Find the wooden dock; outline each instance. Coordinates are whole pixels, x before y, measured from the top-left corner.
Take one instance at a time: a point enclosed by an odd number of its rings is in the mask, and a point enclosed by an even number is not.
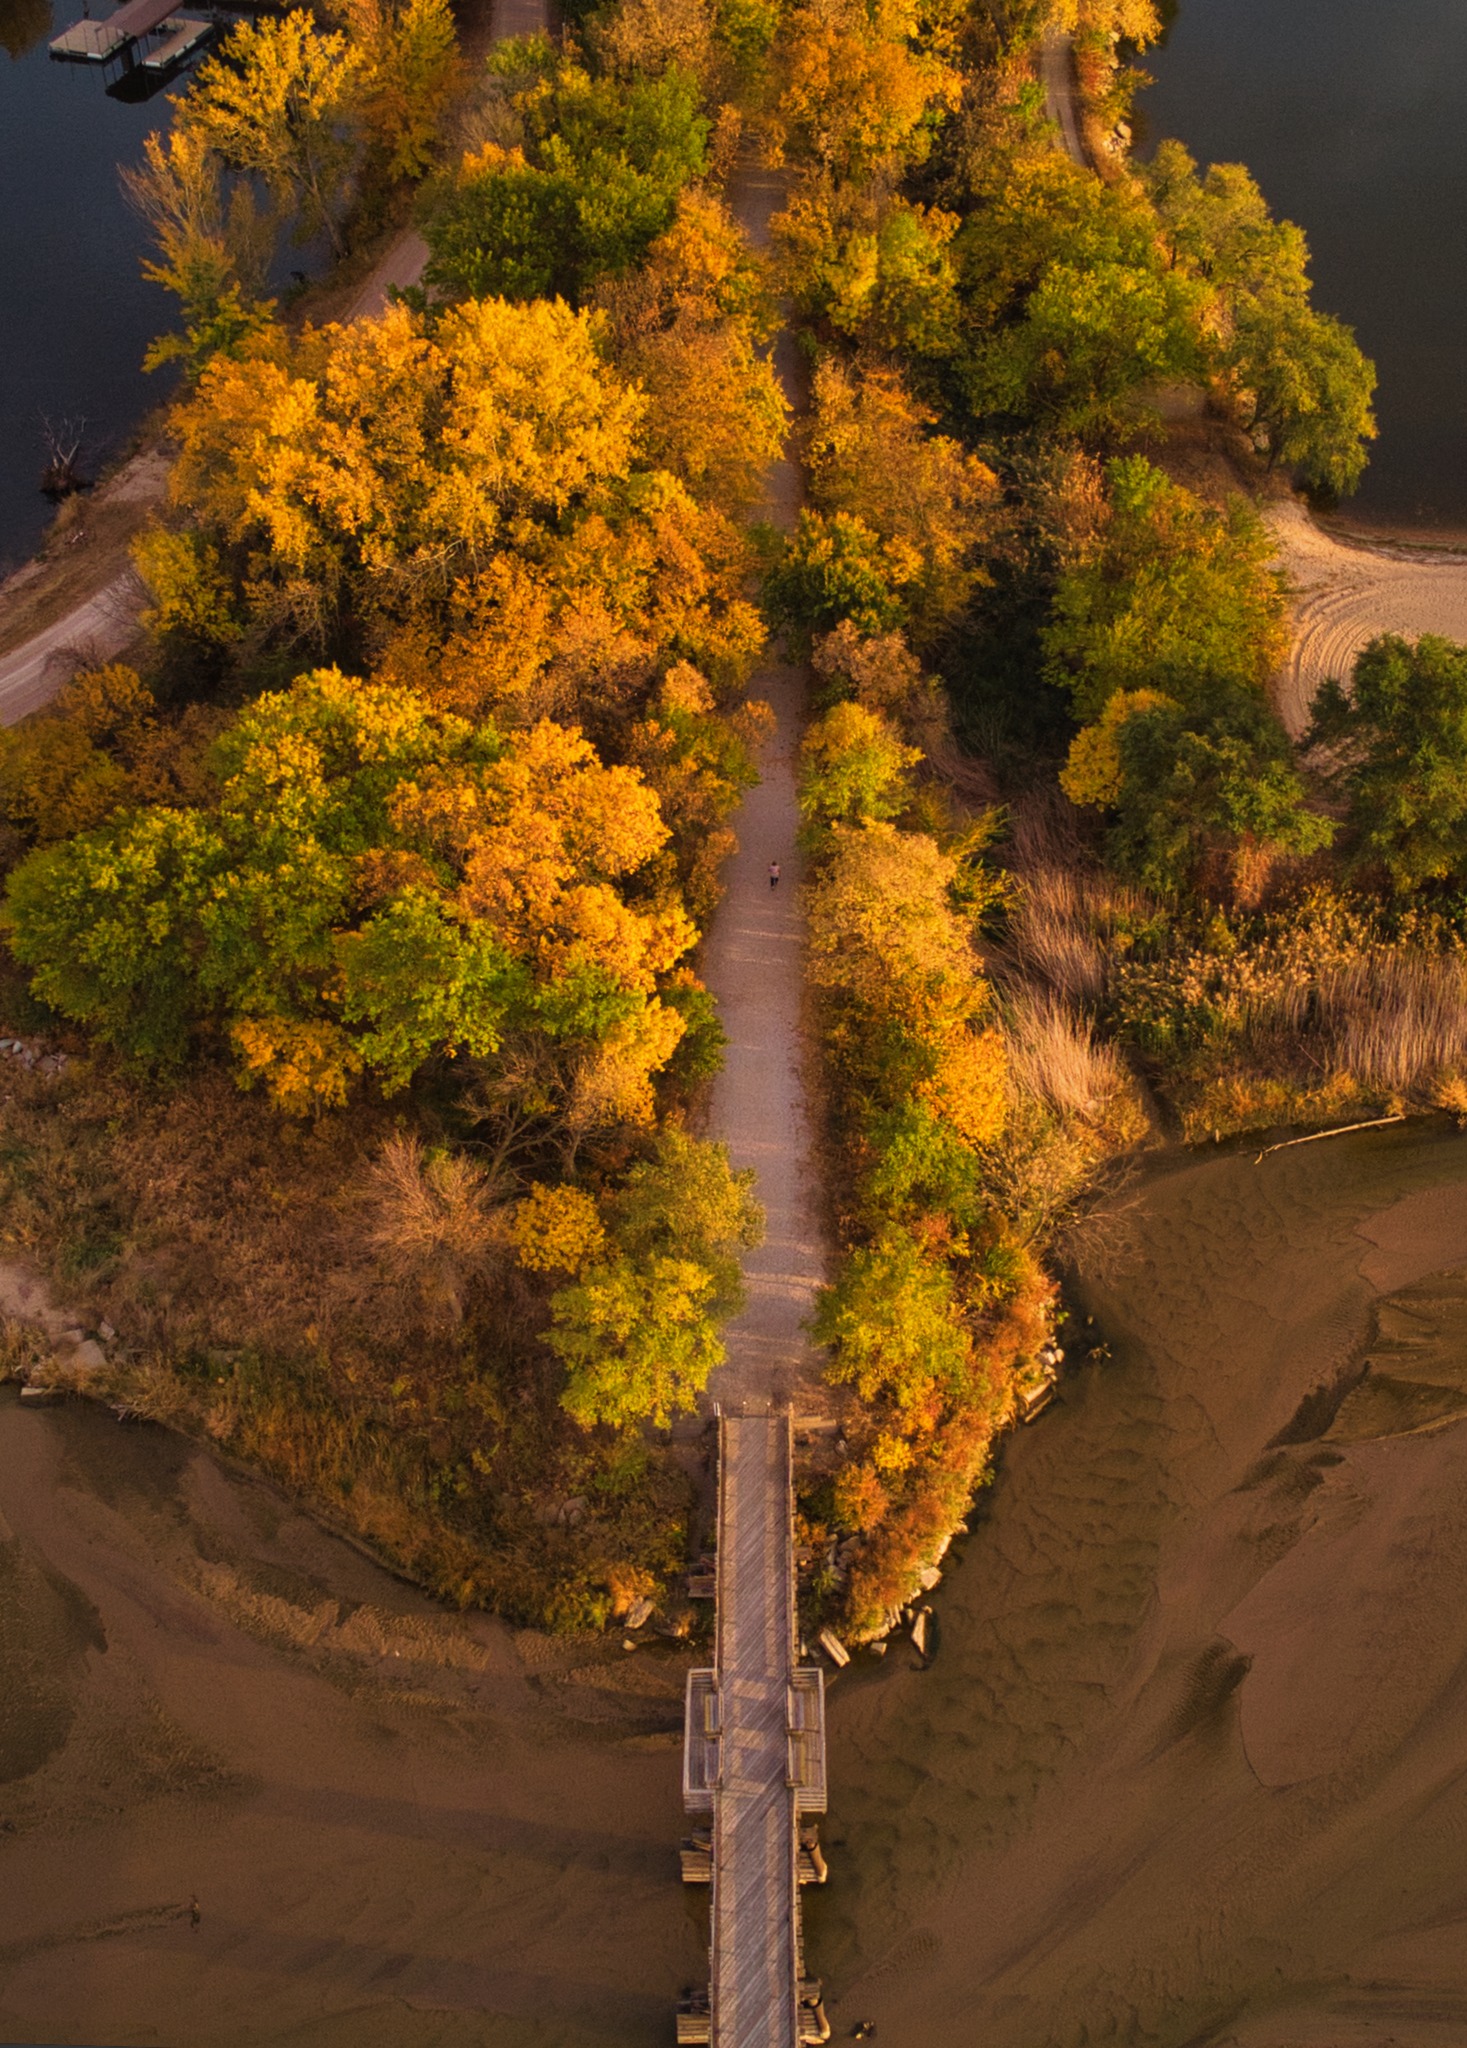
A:
[[[684,1749],[684,1797],[690,1814],[711,1816],[712,1941],[706,2031],[679,2023],[679,2040],[707,2039],[716,2048],[800,2048],[800,2042],[825,2038],[817,1991],[804,1982],[798,1884],[818,1867],[801,1845],[801,1818],[824,1812],[826,1784],[823,1673],[798,1664],[796,1650],[791,1419],[784,1412],[723,1415],[719,1422],[719,1473],[716,1664],[689,1674]]]
[[[178,66],[217,33],[215,22],[177,14],[178,0],[125,0],[125,4],[104,20],[82,19],[55,37],[48,47],[53,60],[97,64],[129,71],[140,65],[154,72],[166,72]]]

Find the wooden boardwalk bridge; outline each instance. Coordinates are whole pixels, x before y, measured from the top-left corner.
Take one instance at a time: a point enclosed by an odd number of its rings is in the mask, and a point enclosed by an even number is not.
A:
[[[719,1418],[716,1662],[688,1674],[684,1749],[684,1801],[689,1814],[712,1823],[684,1847],[684,1875],[712,1879],[710,1982],[707,2000],[678,2016],[678,2040],[721,2048],[795,2048],[830,2037],[817,1986],[804,1978],[799,1884],[824,1877],[824,1865],[811,1823],[826,1804],[823,1673],[797,1663],[791,1417],[786,1411],[726,1414]]]

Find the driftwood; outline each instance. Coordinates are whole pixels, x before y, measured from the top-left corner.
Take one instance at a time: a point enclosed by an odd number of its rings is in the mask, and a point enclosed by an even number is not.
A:
[[[1396,1124],[1406,1120],[1405,1112],[1397,1112],[1387,1116],[1346,1125],[1298,1137],[1267,1147],[1256,1156],[1255,1165],[1277,1151],[1359,1131]]]
[[[87,424],[87,420],[68,418],[56,422],[47,417],[43,422],[43,434],[48,456],[42,475],[41,492],[55,503],[90,488],[90,481],[81,473],[82,452]]]

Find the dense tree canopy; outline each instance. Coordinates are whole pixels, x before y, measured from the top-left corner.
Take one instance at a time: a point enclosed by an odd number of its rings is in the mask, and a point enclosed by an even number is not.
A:
[[[126,1053],[150,1060],[178,1058],[199,1025],[228,1032],[248,1076],[266,1080],[285,1108],[339,1103],[357,1071],[399,1088],[430,1058],[462,1052],[489,1058],[510,1029],[534,1029],[556,1040],[601,1043],[631,1034],[662,1063],[682,1033],[680,1019],[656,1006],[656,982],[690,946],[694,933],[677,901],[633,903],[622,884],[655,857],[668,836],[654,796],[631,769],[603,767],[580,735],[545,723],[507,743],[491,728],[432,713],[413,694],[321,671],[256,702],[217,741],[215,800],[189,809],[160,803],[34,853],[12,873],[6,912],[12,948],[44,999]]]
[[[448,295],[531,299],[555,293],[579,300],[602,276],[623,274],[671,224],[680,191],[705,168],[709,124],[700,111],[699,82],[690,74],[670,68],[657,77],[594,75],[542,39],[497,46],[490,67],[507,81],[520,139],[487,143],[465,154],[455,175],[433,191],[423,217],[431,255],[426,275],[429,286]]]
[[[1247,889],[1254,884],[1248,865],[1253,855],[1310,854],[1330,844],[1334,825],[1307,805],[1307,792],[1281,724],[1257,695],[1235,684],[1215,683],[1199,689],[1185,706],[1153,691],[1118,692],[1110,698],[1099,722],[1077,738],[1061,781],[1076,802],[1101,806],[1112,814],[1111,852],[1121,871],[1166,894],[1210,880]]]
[[[1286,644],[1283,584],[1272,564],[1273,544],[1256,515],[1241,498],[1219,513],[1138,456],[1110,464],[1108,510],[1094,543],[1058,580],[1044,643],[1051,679],[1069,688],[1081,717],[1094,717],[1115,691],[1156,688],[1183,702],[1214,681],[1260,690],[1282,659]]]
[[[1230,386],[1242,418],[1272,460],[1293,467],[1306,487],[1341,496],[1357,485],[1376,429],[1371,407],[1376,375],[1347,327],[1312,307],[1306,237],[1293,223],[1275,221],[1255,181],[1241,165],[1212,166],[1203,177],[1180,143],[1163,142],[1145,176],[1173,260],[1208,287],[1208,359]]]
[[[581,1423],[667,1425],[675,1413],[691,1408],[724,1353],[717,1326],[742,1305],[744,1294],[738,1254],[762,1236],[763,1216],[751,1195],[752,1171],[733,1172],[724,1146],[695,1141],[674,1126],[662,1131],[649,1157],[637,1163],[602,1207],[603,1236],[574,1265],[575,1280],[552,1296],[550,1344],[569,1370],[562,1404]]]
[[[1405,894],[1427,883],[1467,878],[1467,649],[1438,636],[1423,635],[1416,643],[1391,634],[1377,639],[1359,656],[1348,693],[1338,682],[1328,682],[1317,697],[1311,743],[1327,747],[1336,763],[1336,778],[1347,798],[1354,857],[1363,867],[1383,869],[1395,891]]]

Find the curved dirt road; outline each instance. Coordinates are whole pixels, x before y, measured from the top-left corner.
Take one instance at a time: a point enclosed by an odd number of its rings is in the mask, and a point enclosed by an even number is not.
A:
[[[11,725],[51,700],[79,666],[87,662],[104,662],[121,652],[136,634],[141,587],[131,572],[115,579],[55,623],[0,660],[0,725]]]

